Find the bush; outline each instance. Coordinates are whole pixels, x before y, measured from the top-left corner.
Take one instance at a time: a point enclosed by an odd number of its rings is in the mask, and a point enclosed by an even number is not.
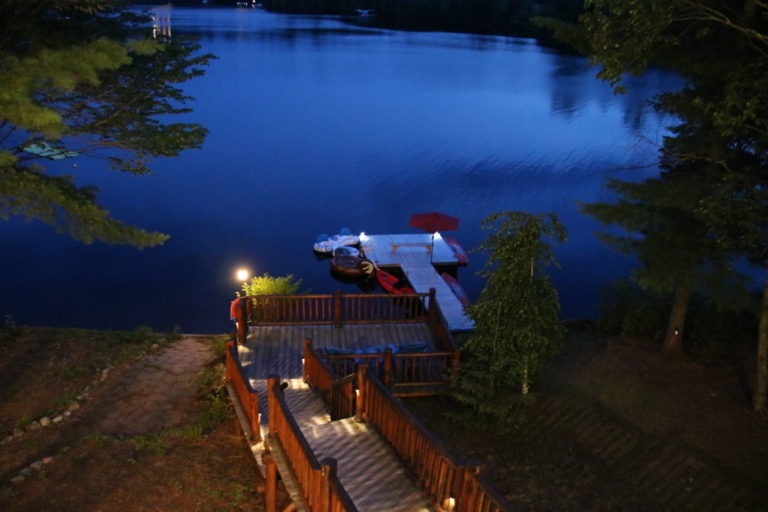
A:
[[[236,293],[238,297],[252,295],[291,295],[296,294],[301,284],[301,279],[297,279],[291,274],[281,277],[273,276],[266,273],[261,276],[255,276],[242,284],[241,291]]]

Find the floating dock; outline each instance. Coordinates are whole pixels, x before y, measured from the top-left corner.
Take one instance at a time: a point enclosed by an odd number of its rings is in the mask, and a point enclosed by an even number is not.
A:
[[[451,331],[466,331],[474,329],[474,322],[467,316],[461,303],[436,270],[435,266],[460,265],[455,253],[440,235],[434,236],[425,232],[424,234],[403,234],[365,235],[361,236],[361,246],[367,258],[373,261],[382,269],[397,267],[401,269],[415,291],[421,293],[428,293],[430,288],[436,289],[436,299]]]

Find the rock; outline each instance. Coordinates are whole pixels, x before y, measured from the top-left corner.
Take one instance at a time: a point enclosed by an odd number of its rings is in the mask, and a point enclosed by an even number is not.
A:
[[[30,467],[26,467],[20,471],[20,475],[27,477],[31,476],[32,472],[31,468]]]
[[[157,344],[152,344],[150,348],[153,350],[157,350],[159,347],[159,345]]]
[[[13,432],[13,437],[16,438],[23,436],[24,432],[22,429],[16,428],[15,428]]]
[[[36,430],[42,427],[39,421],[37,420],[35,420],[27,426],[27,430],[30,431]]]
[[[47,456],[42,459],[43,464],[50,464],[54,459],[54,457],[52,456]]]
[[[57,415],[59,416],[54,417],[52,421],[55,424],[61,423],[62,422],[64,418],[62,415]]]
[[[47,426],[49,426],[51,424],[51,420],[50,418],[46,416],[47,417],[42,417],[39,421],[40,425],[44,427]]]
[[[13,484],[19,484],[23,483],[26,479],[23,475],[18,475],[10,479]]]
[[[40,460],[37,461],[33,462],[30,466],[33,470],[38,471],[42,470],[44,463]]]
[[[67,409],[69,410],[64,411],[62,415],[65,417],[67,417],[71,416],[72,413],[71,410]]]
[[[68,408],[69,411],[74,411],[79,409],[80,408],[80,404],[78,403],[72,403]]]

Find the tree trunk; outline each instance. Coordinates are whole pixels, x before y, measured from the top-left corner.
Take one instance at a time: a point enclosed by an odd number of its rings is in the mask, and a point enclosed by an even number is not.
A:
[[[686,286],[680,286],[675,291],[672,307],[670,314],[665,337],[662,347],[662,353],[669,356],[676,356],[682,354],[682,340],[687,312],[692,292],[690,288]]]
[[[753,395],[753,410],[764,415],[766,411],[766,396],[768,393],[768,272],[767,270],[760,312],[756,364],[756,368],[755,387]]]

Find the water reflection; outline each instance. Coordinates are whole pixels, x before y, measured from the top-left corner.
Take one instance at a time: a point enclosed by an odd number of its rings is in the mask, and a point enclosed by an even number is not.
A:
[[[172,8],[173,33],[197,33],[205,51],[218,55],[206,74],[185,87],[197,100],[190,118],[211,130],[203,149],[155,162],[156,175],[139,178],[105,172],[101,162],[79,159],[79,182],[99,185],[101,201],[121,219],[173,235],[164,247],[143,251],[100,245],[85,247],[34,224],[16,221],[0,224],[0,314],[12,314],[19,323],[131,328],[141,323],[167,329],[178,323],[186,332],[228,330],[227,305],[238,285],[230,278],[235,267],[247,264],[255,273],[295,274],[312,292],[359,291],[361,284],[339,282],[330,275],[328,261],[315,259],[310,247],[317,234],[347,227],[372,233],[414,232],[406,225],[412,212],[438,210],[461,217],[461,230],[454,235],[470,250],[484,238],[479,221],[494,211],[556,212],[570,231],[569,241],[558,251],[564,268],[556,277],[567,316],[592,314],[598,285],[626,270],[630,262],[602,247],[592,234],[598,224],[578,213],[577,202],[607,199],[602,183],[606,176],[641,177],[654,169],[620,170],[656,160],[653,142],[661,137],[665,120],[648,107],[647,99],[673,79],[659,72],[633,80],[629,95],[616,97],[582,58],[560,54],[529,39],[458,34],[409,32],[349,25],[348,20],[317,16],[283,16],[257,10]],[[483,260],[476,254],[459,277],[472,298],[478,296],[482,283],[475,274]]]

